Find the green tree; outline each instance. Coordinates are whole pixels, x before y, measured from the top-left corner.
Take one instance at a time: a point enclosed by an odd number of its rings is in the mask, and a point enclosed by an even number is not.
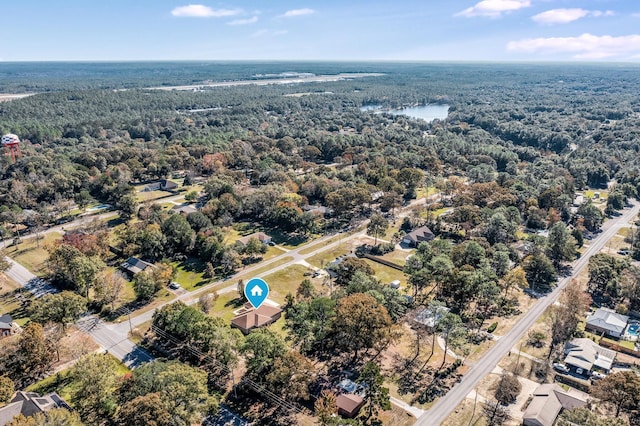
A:
[[[370,361],[366,363],[359,375],[357,382],[362,385],[366,390],[365,398],[367,415],[366,420],[369,421],[372,417],[377,416],[380,409],[386,411],[391,409],[389,389],[383,386],[384,382],[384,377],[381,375],[379,366],[375,363]]]
[[[115,305],[119,298],[127,283],[127,281],[120,272],[114,272],[106,270],[101,273],[99,278],[96,281],[94,285],[94,301],[101,306],[110,305],[112,311],[115,307]]]
[[[298,287],[296,294],[296,300],[300,301],[313,299],[315,296],[315,288],[312,282],[307,278],[305,278]]]
[[[124,221],[128,221],[135,216],[138,208],[138,201],[136,195],[132,193],[128,193],[120,198],[117,202],[116,205],[120,212],[120,216]]]
[[[0,376],[0,407],[10,402],[15,392],[15,388],[14,383],[9,377],[5,376]]]
[[[577,215],[583,219],[583,224],[586,229],[593,232],[599,229],[604,221],[604,215],[600,209],[592,203],[590,199],[585,202],[579,206]]]
[[[152,271],[142,271],[135,274],[133,278],[133,288],[137,299],[143,301],[147,301],[151,300],[162,287],[161,283],[157,281]]]
[[[354,362],[358,359],[358,355],[364,350],[375,348],[381,350],[389,344],[392,338],[392,321],[385,307],[380,304],[371,296],[359,293],[355,293],[339,300],[336,307],[334,319],[332,323],[332,340],[338,350],[342,352],[351,353]]]
[[[47,411],[46,413],[38,412],[33,415],[26,417],[21,414],[8,423],[7,426],[84,426],[78,413],[69,411],[65,409],[61,408]]]
[[[210,396],[207,386],[207,373],[202,370],[177,361],[158,361],[142,365],[134,370],[132,376],[124,382],[120,390],[120,401],[132,401],[139,397],[156,393],[171,416],[169,424],[179,426],[188,426],[194,423],[200,423],[205,415],[217,413],[218,405],[217,398]]]
[[[184,216],[180,214],[172,214],[163,222],[161,228],[167,242],[167,249],[170,254],[183,253],[188,253],[192,246],[194,239],[194,232]]]
[[[171,426],[172,417],[168,407],[162,399],[158,392],[154,392],[139,396],[123,404],[118,411],[118,423],[123,426]]]
[[[144,228],[144,230],[139,234],[138,243],[140,247],[140,251],[144,256],[144,258],[154,262],[162,259],[165,254],[165,247],[168,242],[159,225],[155,223],[151,223]]]
[[[285,321],[285,326],[289,330],[290,336],[294,343],[299,346],[299,350],[303,353],[309,353],[316,350],[323,351],[331,328],[331,324],[335,314],[335,301],[326,297],[319,297],[308,301],[304,301],[294,304],[286,310]]]
[[[83,420],[91,424],[98,424],[110,418],[115,412],[117,408],[115,393],[117,382],[118,362],[109,354],[91,354],[80,358],[71,371],[74,385],[71,397],[71,401],[80,414]]]
[[[523,267],[527,281],[530,287],[535,291],[545,291],[549,289],[556,280],[556,274],[554,266],[548,258],[543,253],[538,253],[526,257],[523,262]]]
[[[630,412],[638,409],[640,405],[640,379],[635,372],[628,371],[617,372],[610,375],[603,379],[597,381],[591,389],[591,395],[614,407],[615,411],[615,417],[619,417],[621,411]]]
[[[15,355],[15,363],[21,371],[21,377],[26,381],[39,378],[49,370],[54,361],[55,355],[55,350],[51,343],[45,336],[43,327],[35,322],[31,322],[25,327],[20,335]]]
[[[374,245],[377,245],[377,239],[379,235],[384,235],[384,234],[388,228],[389,224],[385,218],[378,214],[373,214],[367,226],[367,233],[375,237]]]
[[[484,232],[484,234],[490,244],[503,243],[508,243],[514,239],[515,228],[514,224],[507,219],[503,213],[498,212],[491,216]]]
[[[249,255],[251,257],[255,257],[266,252],[266,246],[256,238],[251,238],[242,250],[243,254]]]
[[[442,336],[445,342],[444,354],[442,363],[440,369],[443,367],[446,362],[447,351],[451,342],[455,340],[462,332],[462,322],[459,316],[450,312],[448,312],[442,316],[436,327],[438,331]]]
[[[549,231],[546,254],[553,263],[556,268],[560,266],[562,262],[574,260],[576,255],[576,242],[565,224],[561,222],[558,222],[553,225]]]
[[[271,368],[276,359],[285,353],[286,347],[283,339],[278,335],[267,329],[260,329],[250,333],[246,338],[244,343],[239,350],[245,355],[247,370],[247,375],[254,380],[262,382]]]
[[[87,308],[86,300],[82,297],[70,291],[65,291],[57,294],[48,294],[41,298],[34,301],[30,308],[31,314],[31,320],[43,324],[51,322],[61,325],[64,331],[69,323],[75,323],[86,310]]]
[[[524,269],[520,266],[519,266],[509,271],[500,282],[506,296],[510,292],[512,288],[521,288],[523,289],[529,287],[529,283],[528,283]]]
[[[315,380],[316,373],[313,364],[305,357],[299,353],[294,351],[290,351],[283,354],[275,359],[268,373],[265,378],[266,383],[269,389],[287,400],[308,400],[310,396],[309,388]]]

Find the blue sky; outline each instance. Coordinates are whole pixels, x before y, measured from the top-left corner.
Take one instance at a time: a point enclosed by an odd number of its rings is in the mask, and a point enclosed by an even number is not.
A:
[[[205,0],[115,0],[103,1],[73,0],[5,0],[0,3],[0,14],[5,22],[5,32],[0,38],[0,61],[91,60],[393,60],[550,61],[567,60],[640,61],[640,1],[634,0],[342,0],[305,1],[301,0],[264,1],[250,0],[209,1]]]

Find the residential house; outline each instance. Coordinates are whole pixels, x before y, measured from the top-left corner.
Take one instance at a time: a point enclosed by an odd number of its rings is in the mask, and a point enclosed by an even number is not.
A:
[[[617,353],[614,351],[600,346],[591,340],[586,338],[577,338],[565,344],[565,351],[566,357],[564,362],[570,369],[573,372],[584,377],[589,377],[591,372],[595,369],[608,373],[611,369]]]
[[[439,322],[451,309],[443,306],[439,306],[434,309],[428,308],[428,307],[419,312],[414,321],[431,328],[434,328]]]
[[[0,316],[0,340],[4,337],[10,336],[16,333],[17,328],[13,321],[12,317],[8,314],[3,314],[5,315]]]
[[[587,317],[585,329],[600,334],[605,334],[619,339],[623,334],[628,322],[629,318],[628,316],[617,313],[613,310],[605,308],[599,308],[591,315]]]
[[[197,208],[192,204],[185,204],[177,206],[176,206],[172,208],[172,211],[177,213],[181,213],[182,214],[187,215],[191,213],[197,212]]]
[[[575,395],[566,392],[556,384],[544,384],[537,387],[532,394],[532,399],[527,408],[523,416],[523,426],[552,426],[563,409],[570,409],[587,406],[587,401]]]
[[[173,181],[165,179],[160,180],[146,185],[143,191],[149,192],[150,191],[155,191],[159,190],[166,191],[172,191],[178,188],[178,184]]]
[[[275,322],[281,317],[282,309],[278,306],[274,306],[264,302],[260,307],[256,309],[251,306],[248,302],[231,321],[231,326],[239,329],[245,335],[255,328],[265,327]]]
[[[268,244],[272,242],[272,237],[262,232],[258,232],[251,234],[241,238],[236,241],[242,245],[242,246],[246,246],[251,239],[256,239],[262,243],[263,244]]]
[[[140,259],[134,257],[130,257],[127,261],[121,264],[121,268],[133,275],[140,272],[145,270],[148,268],[153,267],[153,265]]]
[[[0,426],[8,424],[17,416],[21,414],[26,417],[32,416],[38,413],[43,413],[53,409],[59,408],[70,409],[69,405],[55,392],[42,396],[33,392],[26,392],[18,391],[9,404],[0,409]]]
[[[424,241],[429,241],[434,240],[435,236],[431,230],[427,226],[423,226],[412,231],[404,236],[402,242],[412,247],[416,247],[420,243]]]
[[[344,417],[348,418],[352,418],[356,416],[361,408],[364,404],[364,399],[358,395],[352,394],[339,394],[336,399],[336,405],[338,409],[338,414]]]

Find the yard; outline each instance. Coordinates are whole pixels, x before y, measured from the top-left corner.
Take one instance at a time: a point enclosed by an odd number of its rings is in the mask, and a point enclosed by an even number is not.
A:
[[[45,247],[62,238],[62,234],[55,232],[42,234],[39,242],[34,238],[23,240],[20,244],[8,246],[5,250],[5,254],[12,258],[36,275],[41,276],[46,276],[46,262],[49,256]]]
[[[174,280],[180,284],[182,288],[188,291],[192,291],[201,286],[210,283],[209,279],[204,278],[205,264],[198,258],[191,257],[181,262],[174,261],[170,263],[176,272]]]
[[[22,289],[22,287],[14,281],[10,279],[3,274],[0,274],[0,315],[5,314],[9,314],[18,325],[23,326],[29,321],[28,313],[24,307],[28,305],[30,301],[33,297],[31,293]]]
[[[363,259],[368,265],[372,267],[375,272],[375,277],[384,284],[387,285],[393,281],[398,279],[401,283],[401,286],[406,286],[407,282],[405,274],[401,271],[379,263],[373,261],[369,259]]]
[[[304,274],[309,269],[301,265],[295,264],[263,277],[269,286],[269,299],[273,300],[282,305],[285,301],[285,296],[289,293],[295,294],[299,285],[305,278]]]

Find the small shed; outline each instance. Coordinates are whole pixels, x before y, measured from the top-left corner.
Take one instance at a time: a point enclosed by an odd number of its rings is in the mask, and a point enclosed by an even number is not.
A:
[[[364,404],[364,399],[358,395],[352,394],[340,394],[336,399],[336,403],[338,410],[338,414],[344,417],[348,418],[352,418],[356,416]]]

